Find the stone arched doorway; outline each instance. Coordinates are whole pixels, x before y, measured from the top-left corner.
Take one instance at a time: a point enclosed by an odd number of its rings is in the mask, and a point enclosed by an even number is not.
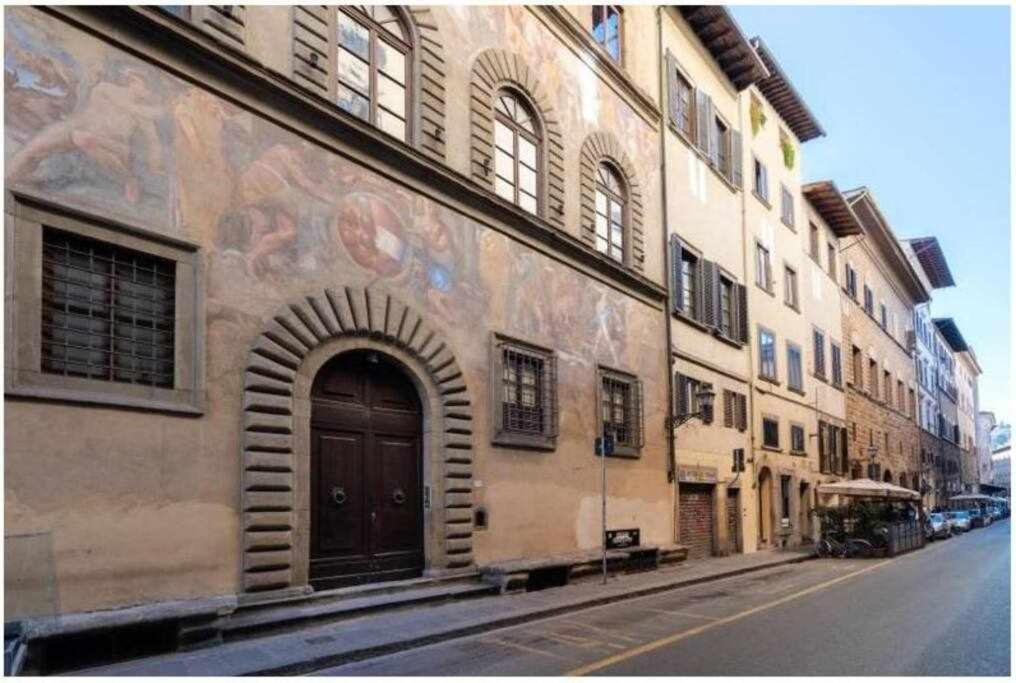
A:
[[[249,352],[244,376],[242,452],[242,591],[305,590],[310,580],[311,512],[311,393],[317,372],[340,353],[358,350],[376,351],[398,364],[415,387],[421,403],[423,539],[427,572],[433,573],[472,566],[472,405],[462,371],[443,336],[413,309],[379,288],[343,288],[325,290],[283,307],[274,315]]]
[[[759,547],[771,547],[773,543],[773,480],[769,468],[761,468],[758,479],[758,494],[759,508],[758,515]]]

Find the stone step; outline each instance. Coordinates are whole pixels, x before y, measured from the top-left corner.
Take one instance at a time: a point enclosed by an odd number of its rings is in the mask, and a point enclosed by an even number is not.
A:
[[[393,583],[398,585],[379,584],[374,586],[339,589],[315,594],[304,599],[245,607],[222,619],[218,625],[224,640],[229,641],[252,637],[318,622],[340,621],[355,616],[386,610],[392,610],[432,603],[462,600],[497,593],[496,587],[475,579],[429,580]]]

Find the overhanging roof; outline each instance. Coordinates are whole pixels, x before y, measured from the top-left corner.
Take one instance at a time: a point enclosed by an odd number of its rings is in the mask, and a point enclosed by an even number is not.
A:
[[[935,288],[941,288],[955,286],[955,282],[936,237],[929,236],[906,240],[910,244],[930,283]]]
[[[720,5],[704,6],[686,6],[680,5],[676,7],[728,78],[738,91],[743,90],[753,83],[770,75],[765,65],[751,45],[730,13],[725,7]]]
[[[806,198],[815,208],[829,226],[838,237],[861,234],[863,229],[858,219],[833,181],[829,180],[805,184],[801,189]]]
[[[827,483],[819,485],[817,489],[818,493],[826,495],[838,495],[846,497],[870,498],[894,500],[920,500],[920,494],[916,491],[895,485],[889,482],[881,482],[865,478]]]
[[[934,318],[933,322],[939,330],[954,352],[960,352],[967,351],[969,348],[958,328],[958,327],[952,318]]]
[[[827,134],[821,126],[780,66],[761,38],[757,36],[750,41],[769,73],[768,77],[758,81],[757,86],[765,97],[787,123],[801,143]]]

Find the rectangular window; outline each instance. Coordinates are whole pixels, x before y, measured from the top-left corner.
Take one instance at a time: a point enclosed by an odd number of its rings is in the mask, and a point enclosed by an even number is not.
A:
[[[788,376],[787,381],[789,389],[803,392],[803,379],[801,350],[798,345],[787,342]]]
[[[714,163],[722,175],[726,178],[730,177],[731,152],[730,151],[730,132],[728,126],[718,117],[714,119],[714,133],[716,145],[714,151]]]
[[[494,334],[493,339],[496,366],[491,378],[494,383],[492,390],[499,400],[494,404],[495,432],[493,442],[498,445],[551,449],[556,446],[557,420],[556,356],[552,351]]]
[[[915,415],[917,408],[916,395],[914,389],[908,389],[909,394],[908,409],[908,416],[912,418],[918,417]]]
[[[830,277],[835,280],[837,271],[836,258],[837,252],[835,244],[830,241],[827,245],[827,271]]]
[[[857,282],[856,271],[847,263],[845,267],[846,277],[846,288],[848,293],[855,302],[857,299]]]
[[[702,383],[698,380],[685,375],[678,375],[677,389],[678,393],[678,417],[684,417],[688,415],[693,415],[699,412],[699,403],[698,394],[702,387]]]
[[[879,381],[878,366],[876,361],[870,358],[869,363],[869,383],[868,390],[871,397],[877,399],[879,395]]]
[[[812,259],[819,263],[819,230],[817,226],[812,223],[809,223],[809,253]]]
[[[772,276],[769,250],[760,243],[756,242],[756,284],[768,292],[772,293]]]
[[[174,387],[176,267],[174,262],[93,239],[46,227],[43,232],[42,277],[41,366],[43,372],[69,376],[167,388]]]
[[[771,331],[764,328],[759,328],[759,346],[760,376],[771,381],[776,381],[777,376],[775,336]]]
[[[856,346],[852,346],[852,371],[854,387],[861,391],[864,385],[863,376],[863,356],[861,350]]]
[[[795,310],[799,310],[798,286],[797,278],[797,274],[795,270],[789,266],[785,266],[785,275],[784,279],[785,287],[785,304]]]
[[[790,521],[791,481],[791,476],[785,475],[781,475],[780,483],[781,497],[782,526],[788,526]]]
[[[699,259],[688,250],[684,249],[681,254],[682,293],[680,292],[682,307],[685,314],[694,319],[699,319],[699,308],[698,304],[700,283],[700,276]]]
[[[792,194],[785,185],[781,185],[781,219],[788,227],[793,228],[795,222],[794,213],[794,199]]]
[[[601,426],[604,434],[613,434],[615,443],[615,456],[637,456],[642,445],[643,424],[642,419],[642,391],[641,382],[632,376],[618,372],[600,369],[600,386]]]
[[[880,305],[880,324],[883,330],[888,330],[888,318],[886,305],[882,302]]]
[[[734,283],[727,279],[722,277],[720,279],[720,290],[719,330],[721,335],[729,339],[734,339],[734,320],[733,316],[734,304]]]
[[[674,112],[674,121],[680,133],[693,140],[695,115],[693,110],[694,104],[693,88],[689,82],[675,65],[673,71],[672,87],[675,89],[673,106]]]
[[[891,376],[890,372],[883,370],[883,400],[887,405],[891,406],[893,402],[893,389]]]
[[[805,441],[805,428],[801,425],[792,423],[790,426],[790,449],[791,453],[800,454],[804,454],[806,450]]]
[[[843,379],[842,374],[842,367],[841,350],[839,345],[833,342],[830,342],[831,358],[831,380],[833,385],[838,387],[842,386]]]
[[[762,421],[762,436],[763,446],[769,448],[779,448],[779,423],[777,418],[770,416],[763,416]]]
[[[600,43],[615,62],[621,62],[622,20],[621,7],[605,5],[593,5],[592,10],[592,34],[596,42]]]
[[[897,406],[900,412],[906,413],[906,392],[904,384],[901,380],[897,380]]]
[[[825,340],[824,335],[821,331],[813,330],[813,349],[814,367],[813,369],[815,376],[823,380],[826,380],[825,347]]]
[[[753,190],[756,195],[767,204],[769,203],[768,180],[767,169],[763,163],[756,157],[754,160],[754,181]]]
[[[874,317],[874,312],[873,293],[871,289],[866,284],[864,287],[864,309],[870,316]]]

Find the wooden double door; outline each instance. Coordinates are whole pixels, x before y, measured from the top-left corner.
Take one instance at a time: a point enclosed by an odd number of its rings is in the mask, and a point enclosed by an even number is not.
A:
[[[403,370],[393,360],[377,352],[357,352],[339,355],[320,369],[312,388],[311,538],[310,581],[318,589],[409,578],[420,576],[424,567],[422,497],[421,410],[418,394]]]

